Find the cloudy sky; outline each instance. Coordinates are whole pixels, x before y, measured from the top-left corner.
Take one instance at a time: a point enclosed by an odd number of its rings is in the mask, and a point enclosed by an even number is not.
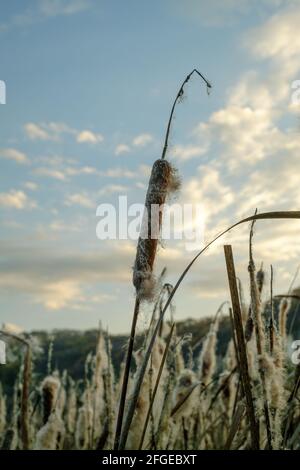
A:
[[[182,179],[180,202],[202,203],[204,212],[206,240],[242,217],[250,215],[256,210],[299,210],[300,198],[299,169],[300,105],[292,104],[293,82],[300,78],[300,6],[297,0],[209,0],[102,1],[90,0],[13,0],[1,6],[0,29],[0,79],[6,82],[8,103],[0,106],[0,322],[15,323],[27,329],[54,328],[88,328],[97,326],[99,320],[114,333],[128,331],[134,300],[131,278],[136,242],[128,240],[99,241],[96,236],[96,207],[102,203],[117,204],[119,195],[127,195],[130,202],[143,203],[151,165],[161,154],[163,138],[171,104],[183,79],[196,66],[214,85],[209,97],[202,83],[195,76],[186,89],[186,98],[178,107],[173,125],[168,156],[178,168]],[[198,261],[176,295],[176,319],[213,314],[220,303],[229,298],[222,244],[232,242],[239,276],[247,293],[247,242],[249,226],[233,231]],[[275,291],[279,293],[287,289],[300,261],[299,221],[263,221],[256,224],[254,252],[257,265],[263,262],[267,272],[272,262],[275,272]],[[166,242],[158,254],[156,273],[168,266],[167,280],[173,284],[192,256],[181,242]],[[147,318],[149,307],[144,305],[142,318]]]

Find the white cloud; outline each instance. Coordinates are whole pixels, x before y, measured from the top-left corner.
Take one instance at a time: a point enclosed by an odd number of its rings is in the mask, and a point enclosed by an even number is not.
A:
[[[255,28],[247,35],[246,42],[248,47],[258,58],[267,59],[271,58],[277,61],[284,60],[294,57],[299,57],[300,45],[299,27],[300,21],[300,13],[299,8],[289,10],[280,12],[271,17],[267,22],[257,28]]]
[[[36,175],[41,176],[47,177],[63,181],[66,179],[64,172],[56,169],[51,168],[41,167],[42,168],[37,168],[34,172]]]
[[[133,171],[129,170],[125,168],[121,168],[115,167],[117,168],[110,168],[106,170],[101,172],[101,175],[104,176],[112,178],[130,178],[128,179],[134,178],[136,177],[136,173]]]
[[[35,141],[39,140],[46,141],[52,141],[57,142],[61,141],[63,135],[69,135],[74,137],[77,143],[84,143],[95,144],[103,142],[104,138],[102,134],[93,132],[87,129],[81,130],[77,130],[73,128],[62,122],[58,122],[38,123],[29,122],[24,125],[24,129],[26,134],[29,139]]]
[[[136,188],[143,190],[146,190],[147,188],[147,187],[144,183],[140,182],[136,182],[136,185],[135,183]]]
[[[32,191],[36,191],[38,189],[38,185],[36,183],[29,181],[28,181],[24,183],[24,187]]]
[[[234,193],[232,188],[228,185],[224,184],[219,170],[216,168],[205,166],[207,167],[199,167],[198,170],[199,176],[186,181],[183,187],[183,198],[187,203],[202,204],[205,218],[206,222],[214,216],[218,215],[234,203]]]
[[[10,241],[1,243],[0,252],[4,262],[0,264],[0,290],[10,294],[18,292],[20,296],[24,294],[29,295],[32,301],[40,304],[49,310],[60,310],[65,308],[76,309],[89,307],[93,303],[100,303],[111,301],[113,297],[106,292],[99,292],[99,282],[103,285],[110,282],[128,284],[131,278],[130,264],[134,253],[134,249],[128,250],[126,245],[110,243],[101,250],[86,252],[77,249],[73,252],[69,248],[56,244],[53,253],[49,247],[44,250],[34,242],[29,244],[21,240],[17,243]],[[92,286],[96,287],[96,291],[91,290]],[[4,252],[7,256],[3,256]]]
[[[49,136],[48,132],[38,125],[33,123],[26,123],[24,127],[26,133],[28,137],[32,140],[50,140],[50,136]]]
[[[72,15],[87,9],[91,6],[90,0],[39,0],[38,4],[41,14],[46,17],[53,17],[65,15]]]
[[[96,204],[92,201],[88,195],[84,193],[76,193],[67,196],[66,201],[65,200],[66,205],[77,205],[86,208],[95,208]]]
[[[68,223],[64,220],[53,220],[49,225],[49,229],[54,232],[80,232],[82,228],[81,224],[72,223]]]
[[[4,32],[15,27],[25,27],[53,18],[60,16],[70,16],[74,14],[79,13],[91,7],[93,4],[91,0],[36,0],[31,7],[25,9],[22,13],[14,15],[4,23],[0,24],[0,32]]]
[[[173,1],[172,6],[180,17],[185,17],[193,21],[199,22],[205,26],[216,27],[225,26],[230,27],[235,23],[245,16],[252,14],[257,17],[267,14],[282,6],[297,5],[297,0],[238,0],[211,0],[208,2],[202,2],[198,0],[185,0],[184,4],[181,0]]]
[[[173,152],[169,152],[177,159],[183,161],[189,160],[189,159],[198,157],[206,153],[207,149],[207,148],[201,146],[193,145],[177,145],[176,147],[175,145]]]
[[[50,166],[43,166],[36,168],[33,172],[35,175],[47,177],[63,181],[67,181],[70,177],[84,175],[98,176],[106,178],[127,179],[132,179],[139,178],[142,176],[147,176],[151,173],[151,168],[145,165],[141,165],[134,171],[127,168],[116,167],[112,167],[105,170],[100,170],[94,167],[86,166],[81,167],[79,166],[64,166],[63,161],[52,156],[49,160],[43,160]]]
[[[115,298],[111,295],[103,293],[90,296],[85,295],[84,290],[79,281],[67,279],[62,279],[62,280],[46,283],[41,286],[40,290],[34,297],[34,302],[41,304],[48,310],[61,310],[65,308],[78,309],[85,309],[89,302],[97,304],[102,304],[110,301]]]
[[[15,190],[13,189],[6,193],[0,193],[0,207],[16,209],[20,210],[21,209],[30,209],[36,207],[36,203],[29,198],[28,197],[24,192],[20,190]]]
[[[85,167],[66,167],[64,170],[65,174],[69,176],[88,175],[95,175],[99,174],[99,172],[96,168],[88,166],[83,166]]]
[[[61,280],[61,281],[45,284],[42,288],[40,292],[36,295],[35,300],[38,303],[42,303],[46,309],[53,310],[59,310],[65,307],[67,307],[83,299],[82,298],[82,292],[78,283],[78,282],[70,280]]]
[[[123,185],[106,185],[100,190],[98,194],[101,195],[119,193],[124,193],[128,191],[128,187]]]
[[[117,156],[122,154],[130,152],[130,147],[128,145],[124,144],[120,144],[116,146],[115,151],[115,155],[117,155]]]
[[[78,143],[89,143],[94,144],[101,143],[104,139],[102,135],[100,134],[96,134],[89,130],[83,130],[78,133],[76,139]]]
[[[144,133],[137,136],[133,139],[132,144],[137,147],[143,147],[147,145],[153,141],[153,137],[149,134],[148,133]]]
[[[58,141],[61,139],[61,135],[65,133],[70,134],[74,134],[77,132],[68,126],[64,123],[54,122],[45,123],[41,123],[37,124],[38,123],[29,122],[24,125],[24,129],[27,136],[30,140],[54,141]]]
[[[25,153],[13,148],[6,148],[4,149],[0,149],[0,158],[4,158],[6,159],[13,160],[18,163],[21,164],[25,164],[29,163],[29,161]]]
[[[270,152],[272,145],[272,141],[269,137],[277,131],[272,122],[270,110],[262,108],[254,109],[250,107],[233,106],[229,106],[213,113],[210,118],[208,124],[201,124],[198,129],[200,134],[202,132],[209,136],[210,142],[221,144],[221,157],[228,163],[230,170],[235,170],[245,163],[249,165],[253,165],[267,156]]]

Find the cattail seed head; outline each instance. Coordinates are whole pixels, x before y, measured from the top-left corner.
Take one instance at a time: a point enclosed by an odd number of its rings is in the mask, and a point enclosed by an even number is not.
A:
[[[219,323],[218,319],[213,323],[212,323],[206,339],[204,342],[200,355],[199,360],[200,378],[203,384],[207,385],[210,381],[215,371],[216,365],[216,354],[217,334]]]
[[[41,387],[42,391],[43,403],[43,423],[46,424],[50,415],[55,407],[58,396],[58,392],[60,387],[60,383],[59,379],[53,376],[47,376],[43,381]]]
[[[58,413],[54,412],[49,416],[49,418],[45,425],[38,431],[36,438],[35,447],[34,445],[35,450],[60,450],[62,447],[65,433],[65,429],[64,424]]]
[[[154,162],[149,182],[145,205],[145,209],[140,236],[138,242],[136,257],[133,272],[133,284],[140,299],[151,300],[155,292],[155,281],[153,277],[153,268],[161,229],[162,219],[162,211],[167,195],[179,189],[180,183],[177,173],[173,166],[166,160],[159,159]]]
[[[286,339],[286,329],[287,317],[290,307],[290,301],[287,299],[283,299],[280,303],[279,310],[279,332],[284,342]]]
[[[66,421],[67,429],[70,434],[73,434],[75,430],[76,423],[77,409],[77,400],[76,393],[75,384],[71,378],[69,378],[69,386],[67,398],[67,402]]]
[[[193,386],[197,381],[196,375],[193,371],[188,369],[184,369],[179,376],[177,383],[173,392],[173,405],[174,407],[184,399],[187,395]],[[178,410],[173,417],[177,420],[181,417],[186,415],[187,417],[191,412],[191,411],[195,406],[197,402],[198,396],[196,393],[192,392]]]

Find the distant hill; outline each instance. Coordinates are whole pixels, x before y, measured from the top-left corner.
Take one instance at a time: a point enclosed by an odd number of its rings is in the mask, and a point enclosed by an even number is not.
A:
[[[84,363],[86,358],[89,353],[95,353],[98,332],[96,329],[85,331],[61,330],[55,330],[51,332],[41,331],[35,331],[31,333],[32,338],[35,339],[39,346],[39,351],[34,356],[34,374],[37,381],[43,378],[47,373],[47,362],[49,343],[53,337],[53,348],[52,365],[60,371],[67,370],[73,379],[77,380],[82,378],[84,373]],[[198,355],[201,349],[201,343],[197,346],[200,340],[205,336],[208,331],[212,318],[210,317],[199,320],[189,319],[183,321],[177,322],[177,333],[179,337],[186,335],[191,335],[191,345],[196,346],[194,349],[194,357]],[[6,365],[0,367],[0,380],[5,391],[9,392],[15,381],[18,374],[20,359],[20,346],[13,343],[8,346],[8,361]],[[124,355],[127,339],[126,335],[111,335],[113,363],[117,375]],[[228,342],[231,336],[231,331],[230,322],[228,316],[221,319],[218,335],[217,350],[217,354],[221,359],[225,354]],[[300,298],[297,298],[298,292],[294,291],[295,298],[292,299],[292,304],[287,327],[288,331],[292,326],[293,334],[293,338],[300,339]],[[278,307],[280,300],[276,298],[275,303],[275,316],[277,315]],[[186,343],[183,346],[185,357],[188,353],[188,347]],[[137,337],[137,346],[142,345],[142,337]],[[265,310],[265,315],[269,316],[269,307],[268,304]]]

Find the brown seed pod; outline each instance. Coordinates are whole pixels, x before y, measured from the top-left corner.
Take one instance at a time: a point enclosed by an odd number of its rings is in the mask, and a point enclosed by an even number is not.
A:
[[[52,376],[47,376],[43,381],[41,386],[43,402],[43,424],[47,423],[48,419],[55,407],[56,402],[60,385],[60,383],[58,379]]]
[[[137,295],[142,299],[152,299],[155,289],[155,284],[152,273],[161,229],[162,219],[162,207],[166,200],[167,195],[179,189],[180,184],[177,172],[167,160],[159,159],[154,162],[150,178],[146,197],[144,214],[140,236],[138,242],[136,256],[133,273],[133,283],[136,289]]]

